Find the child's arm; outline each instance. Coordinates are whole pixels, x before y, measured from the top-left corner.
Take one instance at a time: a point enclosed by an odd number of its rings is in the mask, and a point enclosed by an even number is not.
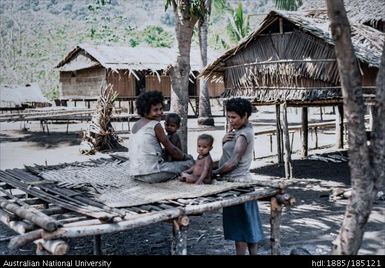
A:
[[[213,164],[212,160],[210,156],[209,156],[205,158],[204,163],[203,169],[199,178],[195,183],[196,184],[202,184],[205,178],[209,177],[210,176],[211,178],[211,174],[208,173],[212,170],[212,164]]]
[[[175,146],[181,150],[182,150],[182,147],[181,140],[178,134],[176,132],[175,137],[176,135],[175,140]]]
[[[183,172],[191,174],[193,172],[194,166],[194,165],[188,169],[184,171]]]

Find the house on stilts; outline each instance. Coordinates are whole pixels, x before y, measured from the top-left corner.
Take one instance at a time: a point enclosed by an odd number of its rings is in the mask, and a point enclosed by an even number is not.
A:
[[[79,45],[68,54],[56,67],[59,71],[62,99],[96,99],[99,95],[102,84],[112,84],[113,88],[118,94],[118,100],[128,100],[131,112],[133,113],[133,104],[136,97],[141,91],[158,90],[162,92],[165,97],[170,97],[171,89],[171,80],[168,71],[168,67],[176,61],[177,52],[175,48],[122,47],[121,46],[91,45]],[[189,96],[196,99],[199,94],[199,82],[196,78],[201,67],[199,61],[200,57],[199,50],[195,49],[191,49],[191,67],[189,89]],[[223,83],[210,82],[208,86],[210,97],[219,96],[223,91]],[[208,57],[209,61],[214,58],[215,53],[209,50]]]
[[[225,87],[223,97],[240,96],[249,97],[255,105],[276,105],[276,119],[277,147],[279,162],[283,162],[283,158],[285,154],[286,172],[286,177],[292,177],[290,162],[290,149],[286,107],[291,106],[302,107],[302,146],[303,156],[307,156],[308,146],[308,107],[315,106],[338,106],[336,123],[337,147],[343,147],[343,107],[341,87],[333,40],[329,28],[330,23],[324,12],[317,11],[287,12],[271,11],[265,18],[258,29],[253,32],[236,46],[226,52],[203,70],[200,75],[211,81],[222,81]],[[379,66],[385,34],[371,27],[360,23],[352,23],[352,42],[361,72],[364,96],[368,104],[374,96],[375,90],[375,81]],[[281,111],[283,115],[283,121],[281,117]]]

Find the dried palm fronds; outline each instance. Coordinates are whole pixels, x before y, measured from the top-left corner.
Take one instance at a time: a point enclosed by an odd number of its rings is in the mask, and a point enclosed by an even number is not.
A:
[[[81,144],[80,152],[83,154],[93,154],[97,151],[106,151],[120,149],[125,148],[119,144],[119,139],[111,123],[111,118],[113,110],[113,103],[118,95],[116,91],[113,91],[113,86],[110,84],[106,86],[102,86],[100,96],[97,105],[95,113],[93,114],[91,122],[87,130],[83,132],[83,136]]]

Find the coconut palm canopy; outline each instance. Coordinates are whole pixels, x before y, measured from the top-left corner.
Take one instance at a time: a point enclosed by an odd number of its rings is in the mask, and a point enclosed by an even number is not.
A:
[[[129,70],[133,72],[137,70],[149,70],[154,72],[167,69],[169,65],[176,60],[177,52],[176,48],[159,48],[137,47],[126,47],[101,45],[97,46],[83,44],[78,46],[74,49],[56,66],[61,71],[74,71],[98,66],[102,66],[107,69],[116,70]],[[200,58],[199,50],[195,49],[192,49],[190,54],[191,66],[191,71],[198,71],[201,67],[199,60]],[[214,52],[209,51],[208,55],[210,63],[215,56]]]
[[[225,80],[225,91],[223,96],[252,96],[261,102],[278,102],[290,100],[296,101],[335,100],[341,101],[341,94],[338,71],[334,49],[334,43],[329,28],[329,22],[327,18],[318,16],[311,12],[285,12],[271,11],[263,21],[258,29],[252,33],[237,46],[229,50],[200,72],[202,77],[215,80]],[[375,76],[380,63],[384,34],[374,28],[361,24],[352,24],[352,40],[354,49],[363,73],[365,85],[370,86],[374,85]]]

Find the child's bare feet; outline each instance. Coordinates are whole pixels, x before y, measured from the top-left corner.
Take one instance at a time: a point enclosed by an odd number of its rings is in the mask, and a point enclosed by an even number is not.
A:
[[[179,176],[177,179],[182,182],[186,182],[186,178],[182,176]]]

